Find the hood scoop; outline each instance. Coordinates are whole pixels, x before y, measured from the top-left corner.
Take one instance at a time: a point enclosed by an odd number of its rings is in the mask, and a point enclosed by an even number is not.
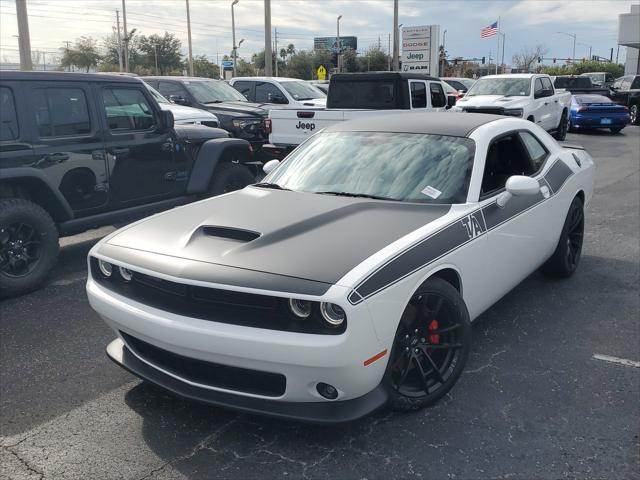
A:
[[[204,226],[202,229],[203,234],[207,236],[245,243],[249,242],[258,238],[262,235],[258,232],[247,230],[230,227],[216,226]]]

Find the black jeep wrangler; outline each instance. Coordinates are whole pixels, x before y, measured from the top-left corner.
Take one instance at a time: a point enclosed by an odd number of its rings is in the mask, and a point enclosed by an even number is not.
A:
[[[0,77],[0,297],[12,296],[38,287],[56,262],[59,246],[58,238],[100,226],[123,222],[178,205],[241,188],[254,181],[258,166],[252,162],[251,146],[247,141],[230,137],[225,130],[197,125],[175,125],[170,111],[163,110],[140,80],[123,76],[50,72],[1,72]]]

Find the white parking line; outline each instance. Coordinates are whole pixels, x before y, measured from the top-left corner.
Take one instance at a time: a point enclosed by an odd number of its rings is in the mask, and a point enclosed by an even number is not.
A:
[[[604,361],[618,364],[630,367],[640,368],[640,362],[627,359],[620,358],[612,356],[600,354],[593,354],[593,358]]]

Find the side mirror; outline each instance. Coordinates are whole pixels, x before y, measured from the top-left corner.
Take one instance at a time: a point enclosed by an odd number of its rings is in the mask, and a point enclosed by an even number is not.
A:
[[[280,163],[280,161],[276,159],[273,159],[264,164],[263,168],[263,172],[267,175],[277,168]]]
[[[535,195],[539,193],[541,189],[538,181],[531,177],[519,175],[515,175],[508,178],[505,187],[505,191],[498,197],[497,201],[498,207],[504,207],[511,198],[515,196],[524,196]]]
[[[165,130],[170,130],[174,128],[174,124],[175,124],[173,113],[169,110],[161,110],[161,115],[162,129]]]
[[[456,105],[457,101],[457,99],[456,97],[452,95],[448,95],[447,98],[447,105],[446,103],[447,108],[450,108]]]
[[[188,100],[186,100],[183,96],[179,95],[169,95],[169,100],[173,103],[180,105],[188,106],[189,104]]]

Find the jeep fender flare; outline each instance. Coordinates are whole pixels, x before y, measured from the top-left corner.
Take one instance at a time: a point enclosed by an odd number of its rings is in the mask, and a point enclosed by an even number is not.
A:
[[[58,224],[64,221],[69,220],[74,218],[74,213],[67,201],[59,190],[51,184],[47,176],[41,171],[37,169],[27,167],[3,168],[0,177],[0,184],[5,183],[19,183],[26,186],[28,192],[32,194],[30,199],[45,209]]]
[[[199,150],[188,182],[186,191],[189,194],[205,192],[209,186],[215,170],[219,162],[227,152],[232,151],[236,154],[235,159],[240,163],[246,163],[251,161],[252,157],[252,150],[249,142],[243,139],[231,138],[219,138],[206,141]]]

